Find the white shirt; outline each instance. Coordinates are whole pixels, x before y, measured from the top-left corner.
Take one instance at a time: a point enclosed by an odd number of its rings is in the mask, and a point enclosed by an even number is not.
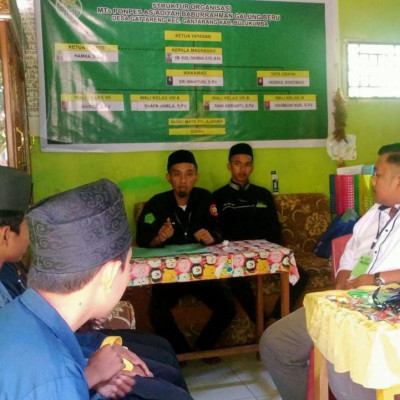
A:
[[[393,270],[400,269],[400,211],[398,211],[394,218],[390,222],[389,212],[390,208],[383,210],[379,210],[380,204],[375,204],[355,225],[353,231],[353,236],[349,241],[341,258],[339,270],[352,270],[362,255],[366,255],[371,257],[372,261],[366,273],[371,274],[377,272],[389,271]],[[373,249],[370,248],[378,234],[379,236]],[[395,206],[399,209],[399,203]]]

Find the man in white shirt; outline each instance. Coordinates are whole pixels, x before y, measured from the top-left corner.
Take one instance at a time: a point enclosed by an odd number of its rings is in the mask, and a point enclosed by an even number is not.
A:
[[[365,285],[374,285],[378,286],[393,282],[400,282],[400,142],[381,147],[378,153],[379,157],[375,167],[375,175],[372,182],[374,188],[376,203],[357,223],[354,228],[352,237],[349,241],[340,261],[340,266],[335,283],[335,289],[350,289]],[[309,353],[314,345],[307,331],[303,307],[296,311],[274,324],[265,331],[260,340],[260,351],[263,362],[271,375],[283,400],[302,400],[306,398]],[[330,387],[337,400],[367,400],[376,398],[375,390],[365,388],[351,381],[348,373],[336,373],[328,362],[329,381]]]

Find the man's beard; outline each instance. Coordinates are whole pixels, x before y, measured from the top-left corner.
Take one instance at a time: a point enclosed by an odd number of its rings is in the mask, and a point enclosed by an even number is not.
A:
[[[188,193],[187,191],[179,191],[178,193],[178,197],[183,198],[187,197]]]

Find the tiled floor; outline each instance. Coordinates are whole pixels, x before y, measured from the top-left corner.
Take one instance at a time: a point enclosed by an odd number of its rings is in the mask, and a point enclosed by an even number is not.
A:
[[[184,374],[191,394],[195,400],[281,400],[281,399],[269,375],[265,370],[261,361],[257,361],[255,353],[227,357],[223,358],[221,363],[211,366],[200,360],[189,361],[182,370]]]

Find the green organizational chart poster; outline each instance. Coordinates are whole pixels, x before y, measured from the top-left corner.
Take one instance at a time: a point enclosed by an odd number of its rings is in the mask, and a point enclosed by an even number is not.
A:
[[[181,147],[192,148],[211,148],[236,141],[261,142],[325,139],[328,131],[328,113],[326,18],[326,2],[230,0],[214,0],[161,2],[146,0],[36,0],[41,79],[41,98],[40,123],[43,149],[53,151],[120,151],[165,149]]]

